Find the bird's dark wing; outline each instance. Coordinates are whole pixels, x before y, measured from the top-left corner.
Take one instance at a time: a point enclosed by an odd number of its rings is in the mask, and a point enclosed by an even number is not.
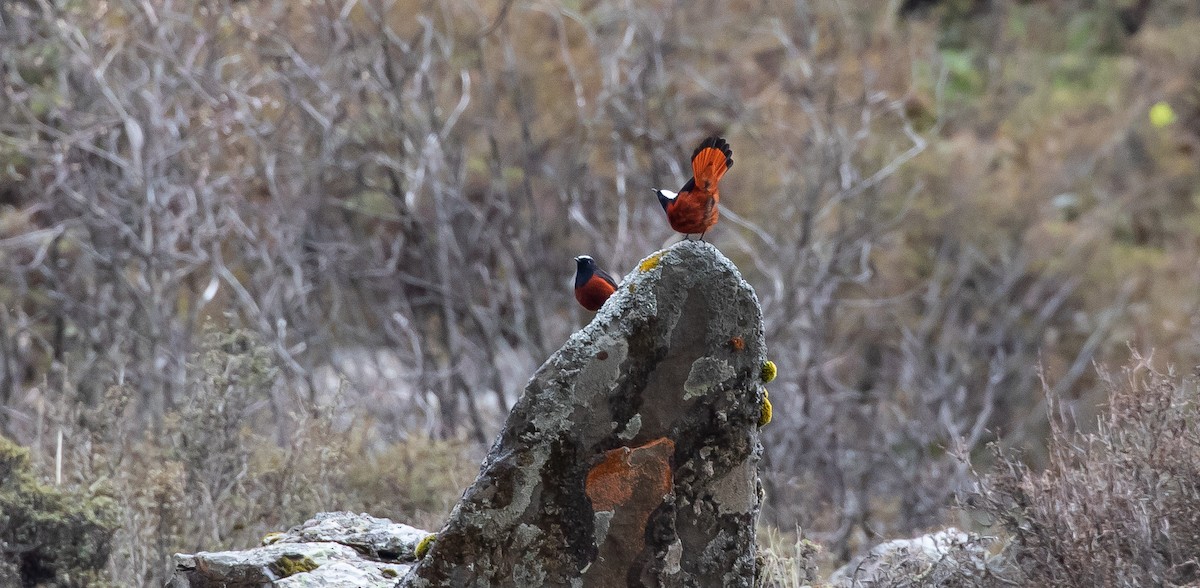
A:
[[[603,270],[597,268],[594,275],[598,277],[612,285],[614,289],[617,288],[617,283],[615,279],[609,274]]]

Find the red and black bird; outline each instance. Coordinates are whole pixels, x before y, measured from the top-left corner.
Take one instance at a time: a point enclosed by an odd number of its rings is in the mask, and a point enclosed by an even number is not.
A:
[[[617,284],[611,275],[597,267],[592,257],[586,255],[582,255],[575,258],[577,264],[574,291],[577,300],[586,310],[597,311],[616,290]]]
[[[718,184],[723,175],[733,166],[732,151],[726,140],[713,136],[704,140],[694,152],[692,158],[693,175],[678,193],[658,189],[654,190],[673,229],[688,236],[699,233],[702,240],[704,235],[718,220],[719,189]]]

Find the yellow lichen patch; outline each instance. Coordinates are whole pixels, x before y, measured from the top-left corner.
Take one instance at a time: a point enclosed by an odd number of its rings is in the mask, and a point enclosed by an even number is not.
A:
[[[436,540],[436,534],[431,534],[426,536],[419,542],[415,548],[414,553],[417,559],[421,559],[425,557],[432,545]]]
[[[265,535],[261,540],[261,545],[271,545],[281,540],[286,534],[279,532],[272,532]]]
[[[383,568],[379,571],[384,577],[389,578],[398,578],[399,574],[396,569],[390,568]]]
[[[650,271],[657,267],[661,261],[662,253],[655,253],[641,262],[638,267],[639,271],[644,272]]]
[[[320,567],[312,558],[299,554],[285,554],[273,562],[270,567],[279,577],[284,578],[297,574],[312,571]]]
[[[763,363],[760,374],[761,380],[765,383],[769,383],[775,379],[777,374],[777,368],[773,361],[768,360]]]
[[[764,388],[763,393],[763,398],[758,425],[760,428],[770,423],[773,415],[773,409],[768,397],[768,393]]]

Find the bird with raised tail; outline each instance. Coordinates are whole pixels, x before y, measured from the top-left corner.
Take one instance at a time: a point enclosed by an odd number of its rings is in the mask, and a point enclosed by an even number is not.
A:
[[[718,207],[720,196],[718,186],[720,180],[733,164],[732,151],[727,142],[720,137],[712,136],[701,142],[692,155],[693,177],[687,181],[678,193],[659,189],[654,190],[672,228],[688,237],[692,234],[699,234],[702,241],[705,233],[718,221],[719,214]]]

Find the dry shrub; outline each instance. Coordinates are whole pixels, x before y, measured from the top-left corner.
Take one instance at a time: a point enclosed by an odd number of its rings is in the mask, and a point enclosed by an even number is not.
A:
[[[289,529],[321,511],[340,510],[362,511],[431,527],[443,518],[478,464],[465,453],[466,442],[432,440],[422,437],[385,444],[369,438],[362,419],[343,419],[344,404],[317,405],[296,399],[287,414],[273,414],[268,399],[276,386],[277,361],[259,337],[247,330],[222,331],[209,324],[201,337],[201,348],[191,359],[186,401],[151,432],[138,431],[129,406],[135,386],[111,386],[97,409],[62,408],[48,428],[63,427],[75,448],[67,466],[78,481],[106,480],[116,501],[119,526],[114,537],[108,571],[113,582],[122,586],[160,586],[168,579],[173,553],[247,548],[256,545],[267,532]]]
[[[436,532],[462,493],[471,483],[478,472],[482,455],[478,448],[464,439],[438,440],[420,435],[415,435],[376,452],[362,453],[348,465],[345,479],[338,483],[366,509],[376,516],[387,517]]]
[[[204,327],[199,350],[190,358],[185,401],[149,434],[136,430],[129,405],[137,385],[111,386],[97,410],[84,410],[83,419],[64,419],[64,427],[80,421],[86,426],[69,436],[88,440],[78,460],[77,475],[84,479],[110,479],[120,506],[121,527],[116,536],[109,572],[119,585],[162,585],[174,553],[252,546],[267,532],[300,523],[314,512],[339,507],[334,482],[347,455],[348,435],[333,428],[331,411],[298,403],[295,411],[276,416],[268,411],[277,373],[275,357],[256,335],[246,330],[221,331],[210,323]],[[284,432],[274,435],[276,422]]]
[[[1049,447],[1049,463],[1044,472],[1034,472],[1011,453],[1000,451],[996,472],[981,482],[980,493],[970,501],[1012,534],[1006,555],[1023,585],[1076,587],[1181,585],[1200,581],[1200,418],[1197,408],[1197,378],[1156,371],[1139,357],[1139,363],[1119,376],[1102,372],[1102,379],[1111,396],[1108,411],[1093,434],[1070,432],[1061,424],[1053,424]]]
[[[818,566],[825,555],[818,545],[805,538],[801,529],[797,529],[794,533],[784,533],[774,528],[760,529],[758,540],[758,575],[756,582],[757,586],[776,588],[797,588],[811,585],[818,578]]]

